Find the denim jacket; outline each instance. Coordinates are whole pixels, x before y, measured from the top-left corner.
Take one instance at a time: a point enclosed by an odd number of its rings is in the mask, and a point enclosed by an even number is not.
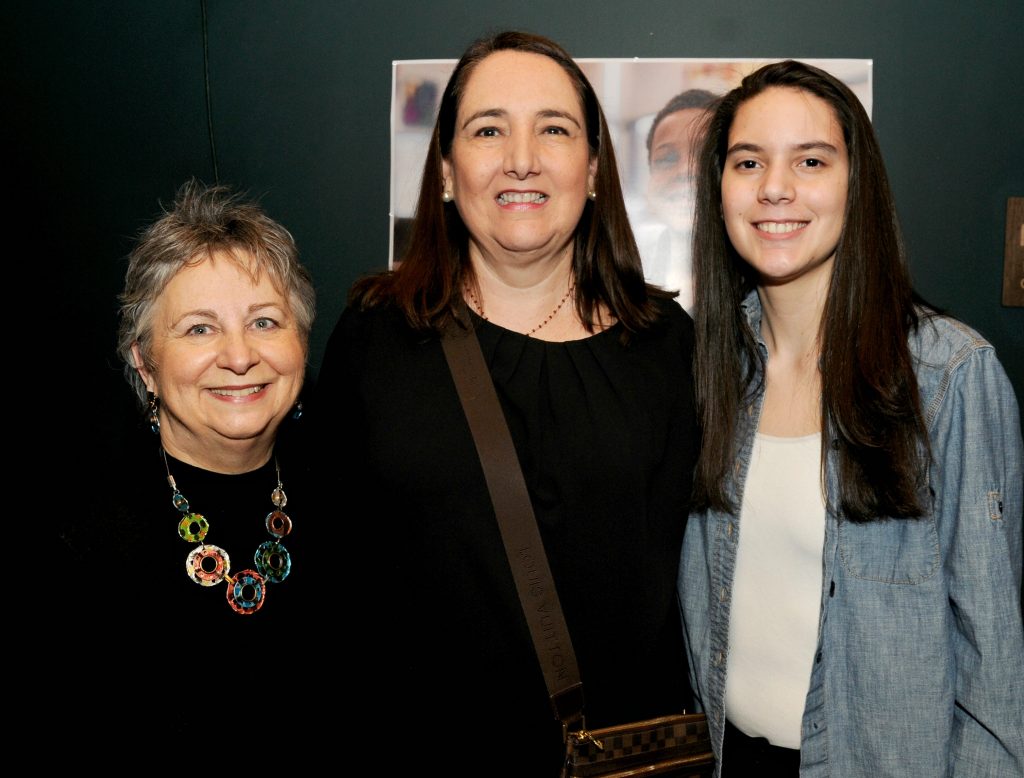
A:
[[[833,440],[826,457],[826,519],[817,646],[802,720],[800,776],[842,778],[1024,777],[1024,633],[1021,615],[1022,545],[1022,442],[1014,392],[991,346],[971,329],[947,317],[924,318],[910,340],[934,462],[929,469],[929,485],[935,494],[931,513],[921,519],[876,521],[860,524],[845,521],[838,508]],[[709,719],[714,750],[722,754],[731,593],[741,521],[738,516],[708,510],[689,517],[682,554],[679,586],[694,692]],[[764,394],[741,412],[738,433],[741,442],[730,488],[739,506]],[[759,338],[761,310],[756,291],[743,302],[748,323]]]

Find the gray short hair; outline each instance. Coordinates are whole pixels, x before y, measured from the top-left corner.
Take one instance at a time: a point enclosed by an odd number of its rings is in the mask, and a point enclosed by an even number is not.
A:
[[[308,349],[308,341],[315,314],[315,292],[309,272],[299,263],[297,247],[289,231],[268,216],[259,205],[226,186],[207,186],[192,178],[179,189],[171,206],[161,217],[143,230],[129,256],[124,289],[119,298],[121,303],[117,350],[124,363],[125,376],[144,404],[146,399],[146,387],[136,368],[132,348],[137,343],[146,367],[151,367],[152,321],[153,306],[173,277],[184,267],[197,264],[219,250],[246,252],[254,264],[245,267],[256,279],[265,271],[274,285],[287,299],[296,322],[304,349]]]

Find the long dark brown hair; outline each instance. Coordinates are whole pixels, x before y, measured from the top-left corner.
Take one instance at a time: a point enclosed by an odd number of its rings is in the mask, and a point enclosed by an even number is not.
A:
[[[459,60],[444,90],[425,162],[417,207],[407,248],[396,271],[362,279],[353,287],[348,300],[357,306],[370,307],[389,300],[400,307],[412,328],[439,331],[461,310],[463,283],[472,280],[468,251],[468,233],[454,203],[442,202],[443,161],[450,158],[460,100],[475,66],[495,52],[509,50],[547,56],[563,68],[576,89],[583,109],[591,158],[598,159],[595,180],[596,201],[587,200],[574,237],[573,270],[575,281],[575,307],[580,320],[592,331],[601,303],[631,332],[646,329],[659,318],[651,298],[672,296],[645,283],[640,259],[624,203],[612,143],[598,98],[584,73],[563,48],[545,37],[523,32],[506,31],[474,41]]]
[[[822,389],[823,453],[832,438],[838,441],[839,502],[845,517],[853,521],[921,516],[927,508],[922,492],[929,452],[913,362],[907,343],[908,333],[919,325],[918,299],[912,289],[893,198],[874,129],[858,98],[845,84],[826,72],[800,62],[786,61],[765,66],[744,78],[740,86],[721,98],[710,118],[700,156],[694,239],[696,355],[696,385],[704,438],[695,484],[695,506],[736,512],[728,485],[737,452],[737,415],[757,395],[764,379],[763,358],[740,305],[756,284],[755,274],[730,243],[721,213],[721,185],[731,125],[740,106],[770,87],[803,90],[829,103],[841,128],[850,158],[847,202],[819,332]]]

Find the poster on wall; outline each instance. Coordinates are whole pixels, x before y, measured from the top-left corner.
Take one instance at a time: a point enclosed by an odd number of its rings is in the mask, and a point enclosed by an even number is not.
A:
[[[594,87],[609,124],[626,204],[649,282],[679,291],[679,303],[689,310],[692,305],[689,248],[693,201],[689,154],[695,120],[711,101],[736,86],[745,75],[768,63],[782,59],[576,59]],[[391,133],[390,267],[400,260],[416,205],[424,161],[441,97],[456,60],[410,60],[393,62]],[[803,61],[826,70],[845,82],[860,99],[870,117],[872,109],[872,59],[807,59]]]

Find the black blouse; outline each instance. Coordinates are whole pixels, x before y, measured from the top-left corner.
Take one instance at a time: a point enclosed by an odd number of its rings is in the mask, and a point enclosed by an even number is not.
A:
[[[318,512],[346,525],[346,556],[360,571],[351,581],[351,593],[358,602],[359,675],[350,688],[368,709],[409,713],[418,732],[405,741],[412,751],[425,740],[455,739],[439,764],[466,773],[498,740],[515,744],[502,758],[511,774],[555,775],[563,747],[515,588],[476,451],[438,339],[411,331],[397,310],[345,311],[329,343],[314,404],[312,429],[319,438]],[[621,324],[576,342],[544,342],[475,318],[479,339],[515,442],[581,670],[590,727],[683,710],[689,701],[676,595],[676,574],[699,438],[692,392],[692,321],[674,302],[664,302],[661,325],[624,343]]]
[[[163,748],[211,739],[254,746],[265,737],[310,746],[322,744],[324,723],[301,702],[322,686],[331,658],[324,656],[325,636],[334,629],[324,603],[331,574],[329,550],[317,545],[318,526],[302,461],[279,442],[277,459],[288,503],[283,509],[292,521],[292,532],[279,539],[290,558],[290,571],[283,581],[266,583],[262,607],[247,616],[235,612],[227,602],[228,581],[209,586],[198,585],[186,571],[186,560],[200,542],[181,539],[177,528],[183,514],[174,507],[167,469],[192,509],[210,523],[204,544],[222,548],[230,558],[230,576],[254,568],[258,546],[275,538],[266,529],[266,516],[276,508],[270,497],[278,482],[274,459],[255,471],[237,475],[212,473],[160,454],[158,439],[147,430],[136,430],[118,444],[114,458],[78,464],[89,488],[78,489],[75,511],[61,515],[50,597],[60,603],[58,626],[63,642],[57,647],[64,737],[107,749],[112,739]]]

